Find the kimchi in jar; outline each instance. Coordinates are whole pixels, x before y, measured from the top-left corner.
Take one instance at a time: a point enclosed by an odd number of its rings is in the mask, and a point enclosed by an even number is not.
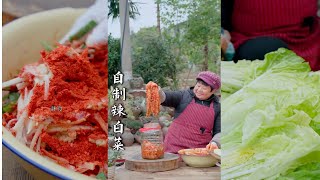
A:
[[[164,149],[163,134],[161,128],[157,127],[153,128],[142,128],[140,129],[141,135],[141,150],[142,158],[151,160],[160,159],[164,157]]]

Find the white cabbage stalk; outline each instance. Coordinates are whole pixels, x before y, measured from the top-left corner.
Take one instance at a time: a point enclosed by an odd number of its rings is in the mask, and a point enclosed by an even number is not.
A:
[[[81,173],[85,172],[89,170],[94,170],[94,169],[96,165],[96,163],[90,162],[85,162],[85,163],[78,165],[77,169],[76,170],[76,171]]]
[[[36,148],[36,152],[39,153],[41,145],[42,140],[41,142],[41,135],[38,140]]]
[[[94,130],[94,128],[90,126],[78,125],[74,126],[68,127],[47,127],[49,128],[45,131],[49,133],[62,132],[70,130],[71,131],[87,130]]]
[[[105,139],[95,139],[89,138],[89,142],[96,144],[97,146],[106,147],[107,143],[107,140]]]
[[[24,79],[19,77],[12,79],[8,81],[2,83],[2,88],[11,87],[9,86],[15,85],[19,83],[23,82]]]
[[[53,75],[49,68],[46,64],[38,64],[40,65],[35,64],[32,64],[24,66],[23,71],[21,75],[21,77],[18,77],[8,81],[2,83],[3,88],[5,87],[9,87],[12,85],[16,85],[19,90],[23,89],[27,84],[24,82],[27,77],[27,76],[32,75],[34,76],[33,83],[34,81],[34,87],[37,85],[43,85],[44,83],[44,100],[47,100],[49,92],[49,88],[50,80],[53,76]],[[31,97],[32,95],[33,94],[29,95]]]
[[[94,116],[94,117],[97,121],[101,127],[105,132],[107,134],[108,134],[108,130],[107,123],[104,121],[99,113],[95,113]]]
[[[60,132],[55,135],[59,140],[65,142],[69,142],[69,143],[74,141],[77,137],[77,135],[76,131],[69,131],[71,130],[68,131]]]

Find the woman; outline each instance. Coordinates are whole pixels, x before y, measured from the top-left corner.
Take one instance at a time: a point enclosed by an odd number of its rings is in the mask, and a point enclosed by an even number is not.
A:
[[[264,55],[269,52],[274,51],[281,47],[287,48],[292,50],[307,61],[310,65],[311,69],[315,71],[320,69],[320,20],[317,14],[317,0],[231,0],[222,0],[222,27],[231,33],[231,40],[236,50],[234,60],[248,59],[252,60],[259,59],[264,59]]]
[[[207,71],[199,73],[195,87],[186,90],[178,91],[167,91],[163,92],[160,88],[161,105],[175,108],[174,120],[169,129],[165,139],[165,152],[176,153],[181,149],[194,148],[203,148],[207,146],[207,148],[212,149],[216,148],[220,143],[221,120],[220,119],[220,105],[218,97],[213,94],[221,87],[220,77],[212,72]]]

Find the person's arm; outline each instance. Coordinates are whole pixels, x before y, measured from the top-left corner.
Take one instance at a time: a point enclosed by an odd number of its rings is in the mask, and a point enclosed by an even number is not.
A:
[[[222,133],[218,132],[220,133],[215,134],[211,141],[209,142],[211,143],[215,143],[220,149],[221,144],[220,143],[220,134]]]
[[[220,147],[220,141],[221,125],[221,112],[222,111],[218,110],[216,116],[215,114],[214,125],[213,130],[212,134],[213,132],[213,137],[211,141],[211,143],[213,142],[217,144],[218,147]],[[218,108],[222,107],[220,106],[220,104]]]
[[[232,15],[234,3],[234,0],[222,0],[221,3],[221,26],[226,30],[231,31],[232,29]]]
[[[213,150],[219,148],[221,148],[220,139],[220,132],[216,134],[215,134],[211,141],[210,142],[206,147],[208,150]]]
[[[161,87],[159,90],[160,99],[162,107],[163,106],[173,107],[176,108],[180,103],[183,97],[183,91],[162,91]]]
[[[216,116],[215,115],[213,130],[212,132],[213,136],[214,136],[219,133],[221,132],[221,115],[219,110]]]
[[[230,31],[232,31],[232,17],[234,2],[234,0],[222,0],[221,3],[221,28],[222,26],[221,33],[221,54],[223,58],[221,59],[224,61],[230,61],[233,59],[235,52],[233,45],[231,42],[231,36],[229,32]]]

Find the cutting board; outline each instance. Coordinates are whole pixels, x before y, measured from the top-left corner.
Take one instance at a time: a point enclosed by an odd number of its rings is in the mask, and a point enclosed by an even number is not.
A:
[[[125,168],[129,170],[135,171],[148,172],[155,172],[166,171],[175,169],[179,168],[179,155],[166,153],[164,154],[164,158],[155,160],[147,160],[142,158],[140,153],[138,154],[136,154],[131,157],[126,159],[125,164]]]

